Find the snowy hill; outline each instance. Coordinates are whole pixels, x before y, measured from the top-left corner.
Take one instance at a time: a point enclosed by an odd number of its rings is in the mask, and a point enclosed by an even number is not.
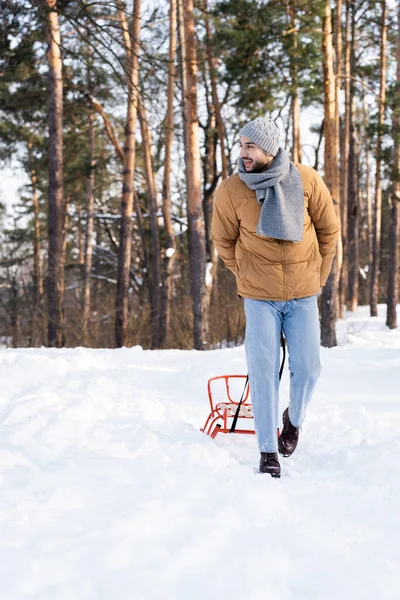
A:
[[[396,600],[400,597],[400,331],[388,331],[384,325],[384,306],[379,307],[380,317],[370,320],[367,307],[337,324],[340,347],[322,350],[323,372],[302,431],[298,449],[291,459],[282,459],[283,475],[279,481],[256,473],[259,457],[254,436],[218,436],[214,441],[200,432],[208,411],[206,379],[224,373],[246,373],[243,347],[202,353],[183,351],[144,352],[139,348],[115,350],[0,350],[1,377],[0,412],[0,596],[1,600]],[[285,409],[289,392],[287,366],[281,388],[281,409]]]

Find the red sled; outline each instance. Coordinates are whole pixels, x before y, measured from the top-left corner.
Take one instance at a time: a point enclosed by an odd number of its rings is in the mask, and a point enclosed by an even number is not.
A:
[[[208,380],[207,390],[211,410],[201,431],[209,435],[214,439],[218,433],[234,433],[255,435],[254,426],[252,429],[242,428],[237,428],[237,424],[240,418],[243,424],[243,420],[253,420],[253,416],[250,398],[250,388],[248,380],[248,375],[224,375],[214,377]],[[242,395],[240,400],[235,400],[233,396],[232,389],[233,381],[239,379],[245,380]],[[286,350],[285,341],[283,335],[281,335],[281,346],[283,351],[283,355],[279,373],[279,381],[281,380],[285,362]],[[277,434],[279,438],[280,432],[278,427]],[[219,385],[215,383],[219,381]]]
[[[236,419],[242,419],[253,420],[253,416],[249,397],[250,387],[246,385],[241,403],[240,400],[235,400],[232,396],[231,386],[234,380],[241,379],[245,382],[247,379],[247,375],[224,375],[214,377],[208,380],[207,388],[211,411],[207,418],[204,426],[201,430],[214,439],[218,433],[230,433],[255,434],[254,429],[244,429],[236,428],[231,432],[232,421],[235,417],[240,402],[240,408]],[[213,396],[213,390],[216,397],[216,387],[213,383],[217,381],[224,382],[225,385],[219,386],[219,393],[217,401]]]

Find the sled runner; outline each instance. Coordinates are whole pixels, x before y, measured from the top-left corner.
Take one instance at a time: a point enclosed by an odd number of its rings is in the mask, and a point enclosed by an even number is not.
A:
[[[240,423],[244,426],[248,421],[253,419],[252,406],[251,408],[249,379],[248,375],[221,375],[209,379],[207,386],[208,396],[211,410],[201,431],[209,435],[214,439],[218,433],[237,433],[255,435],[254,426],[252,429],[244,428],[237,428],[236,426],[239,419],[248,420]],[[234,400],[234,391],[235,383],[239,383],[240,378],[244,383],[244,387],[240,400]],[[281,337],[281,346],[283,350],[283,356],[279,373],[279,380],[281,380],[286,356],[285,341],[283,335]]]

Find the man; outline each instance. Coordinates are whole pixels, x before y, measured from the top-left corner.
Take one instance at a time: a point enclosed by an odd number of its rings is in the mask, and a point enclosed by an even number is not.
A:
[[[320,373],[320,331],[317,298],[329,275],[334,257],[339,227],[332,200],[328,190],[319,174],[312,168],[291,162],[287,153],[280,145],[280,134],[277,126],[270,118],[259,118],[245,125],[240,132],[241,149],[237,173],[223,181],[217,190],[212,223],[212,234],[218,253],[226,265],[236,276],[239,296],[243,297],[246,317],[246,334],[245,345],[255,426],[260,453],[260,472],[280,478],[280,466],[277,450],[284,457],[290,456],[296,448],[301,424]],[[283,429],[278,441],[280,335],[282,330],[285,336],[289,355],[290,383],[290,403],[283,413]]]

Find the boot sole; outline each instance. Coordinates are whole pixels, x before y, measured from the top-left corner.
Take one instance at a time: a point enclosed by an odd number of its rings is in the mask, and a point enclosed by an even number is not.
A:
[[[268,475],[269,475],[274,478],[279,478],[281,477],[281,473],[271,473],[267,472],[259,471],[259,474]]]
[[[279,455],[286,458],[291,456],[294,452],[296,448],[290,453],[286,453],[288,452],[284,450],[280,447],[279,440],[278,443],[278,451]]]
[[[297,447],[297,444],[293,452],[289,453],[281,451],[278,444],[278,452],[280,455],[281,456],[285,458],[292,456],[295,451]]]

